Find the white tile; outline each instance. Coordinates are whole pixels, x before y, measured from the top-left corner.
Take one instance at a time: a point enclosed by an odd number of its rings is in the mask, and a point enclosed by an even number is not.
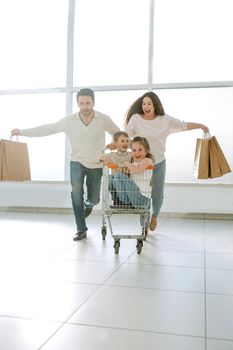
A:
[[[114,241],[109,229],[105,242],[101,237],[102,215],[91,215],[87,218],[88,238],[80,242],[73,242],[72,237],[75,232],[74,214],[0,212],[0,346],[3,350],[37,350],[45,342],[44,350],[78,349],[83,350],[111,350],[120,349],[135,350],[144,348],[149,349],[170,350],[228,350],[232,349],[233,309],[233,220],[209,220],[203,219],[159,218],[156,231],[150,232],[139,255],[136,250],[136,239],[122,239],[119,254],[115,254],[113,246]],[[111,220],[113,233],[139,234],[140,230],[139,215],[112,215]],[[208,292],[217,294],[207,294],[206,314],[207,324],[207,349],[204,342],[205,328],[205,299],[203,289],[204,253],[206,269],[206,286]],[[54,331],[60,326],[62,321],[66,323],[53,335]],[[78,325],[70,322],[83,323]]]
[[[168,250],[188,252],[196,252],[203,253],[204,251],[204,240],[200,238],[201,239],[196,239],[192,240],[188,239],[184,240],[179,240],[174,237],[173,239],[159,239],[156,235],[156,234],[153,235],[149,234],[144,245],[145,247],[149,249],[150,248],[155,250],[156,251],[157,249]]]
[[[233,296],[233,270],[226,270],[208,269],[206,272],[206,289],[207,293],[232,294]]]
[[[195,267],[204,268],[204,253],[187,252],[183,252],[168,250],[156,250],[150,247],[149,249],[145,243],[143,249],[142,254],[133,253],[129,259],[129,263],[145,264],[160,265],[180,266],[187,267]]]
[[[39,346],[43,344],[62,324],[51,322],[43,322],[32,320],[21,319],[17,319],[6,317],[0,317],[0,348],[3,350],[38,350]]]
[[[205,220],[205,232],[208,233],[228,233],[232,235],[233,235],[233,220]]]
[[[174,335],[158,334],[146,332],[141,332],[100,327],[83,326],[75,325],[65,325],[43,348],[43,350],[90,350],[139,350],[144,349],[149,350],[153,350],[157,349],[162,350],[172,350],[176,349],[183,350],[204,350],[204,339],[200,338],[178,336]]]
[[[191,291],[192,292],[204,292],[204,270],[197,268],[186,268],[180,267],[160,266],[133,264],[124,264],[106,283],[107,285],[122,286],[136,287],[143,288],[151,288],[163,290]]]
[[[118,269],[119,265],[119,261],[113,262],[89,261],[67,260],[54,260],[49,273],[54,279],[61,280],[69,282],[88,283],[101,284],[105,282],[107,278],[108,278]]]
[[[232,318],[233,312],[233,296],[223,295],[217,295],[207,294],[206,298],[207,312],[207,338],[217,338],[222,339],[233,340],[233,316]]]
[[[226,241],[231,242],[233,241],[233,233],[231,232],[226,232],[222,231],[224,232],[210,233],[208,233],[204,234],[205,239],[208,241],[212,241],[216,240],[217,241],[222,240]]]
[[[14,244],[11,243],[7,244],[5,242],[1,244],[1,239],[0,242],[0,262],[4,261],[10,264],[14,262],[14,266],[16,260],[20,264],[28,263],[29,261],[38,262],[42,261],[46,261],[50,258],[59,254],[72,247],[74,243],[65,244],[67,243],[59,244],[55,243],[50,245],[45,239],[43,243],[35,241],[31,242],[27,239],[24,240],[22,236],[20,242],[13,238]]]
[[[84,283],[101,284],[116,271],[120,264],[120,258],[119,258],[112,262],[98,261],[84,261],[60,259],[44,259],[43,261],[35,260],[31,261],[27,259],[16,264],[12,261],[0,267],[0,279],[5,280],[9,277],[19,280],[41,280],[41,284],[47,281],[58,283],[56,282],[73,282]],[[112,252],[113,256],[114,252]]]
[[[69,317],[91,296],[98,287],[97,285],[90,285],[66,283],[52,283],[46,279],[37,281],[35,280],[28,282],[19,279],[18,281],[9,281],[1,284],[0,295],[0,315],[7,316],[11,316],[41,320],[60,321],[64,321]]]
[[[211,236],[205,238],[205,249],[207,253],[221,253],[232,254],[233,250],[233,237],[229,239],[224,238],[220,235],[217,235],[215,238],[212,234]]]
[[[233,348],[233,341],[222,340],[208,339],[207,340],[207,349],[205,350],[232,350]]]
[[[200,219],[186,219],[176,218],[178,219],[173,218],[169,218],[166,222],[163,223],[159,229],[160,232],[165,232],[169,231],[176,232],[187,232],[185,233],[191,232],[189,233],[196,232],[203,233],[204,231],[204,220]]]
[[[105,245],[105,243],[98,245],[88,244],[88,242],[84,245],[76,245],[56,255],[55,258],[60,259],[64,259],[84,261],[89,261],[110,262],[121,263],[131,256],[131,255],[135,249],[127,248],[123,247],[119,250],[119,254],[115,254],[113,247],[113,240],[110,245]]]
[[[204,233],[202,232],[195,231],[195,230],[191,232],[190,231],[186,232],[188,231],[175,230],[175,231],[171,229],[167,231],[158,230],[148,233],[152,236],[154,236],[158,239],[163,239],[180,241],[191,240],[199,240],[199,241],[204,239]]]
[[[207,253],[206,256],[206,267],[207,269],[211,268],[220,269],[226,269],[233,270],[233,254],[229,254],[221,253],[217,254],[215,253]]]
[[[85,305],[79,309],[69,321],[89,325],[93,325],[123,328],[127,329],[170,333],[184,335],[199,336],[204,337],[204,298],[203,294],[197,294],[166,291],[160,291],[143,289],[120,287],[108,287],[106,286],[99,289],[88,301]]]

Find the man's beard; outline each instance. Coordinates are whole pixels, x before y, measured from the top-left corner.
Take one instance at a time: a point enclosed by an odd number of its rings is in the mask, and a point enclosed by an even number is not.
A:
[[[81,111],[81,115],[85,117],[89,117],[92,113],[94,111],[91,110],[87,110],[89,111]]]

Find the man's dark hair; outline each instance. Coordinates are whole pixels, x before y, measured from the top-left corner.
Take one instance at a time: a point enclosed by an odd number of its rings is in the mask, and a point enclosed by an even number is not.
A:
[[[95,101],[95,98],[94,91],[88,88],[82,88],[84,89],[80,89],[77,94],[77,102],[80,95],[81,96],[89,96],[91,97],[93,102]]]

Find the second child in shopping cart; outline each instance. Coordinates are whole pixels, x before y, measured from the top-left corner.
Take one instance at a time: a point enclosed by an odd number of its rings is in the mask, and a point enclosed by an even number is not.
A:
[[[106,165],[111,164],[115,165],[115,167],[111,169],[111,175],[109,175],[109,190],[111,194],[112,199],[114,207],[118,207],[123,204],[117,196],[117,195],[116,191],[113,185],[113,179],[115,175],[119,172],[121,172],[124,167],[124,162],[127,161],[131,161],[132,157],[131,151],[129,150],[130,144],[130,142],[128,134],[124,131],[119,131],[113,135],[113,143],[116,150],[102,155],[101,154],[100,161],[105,163]]]

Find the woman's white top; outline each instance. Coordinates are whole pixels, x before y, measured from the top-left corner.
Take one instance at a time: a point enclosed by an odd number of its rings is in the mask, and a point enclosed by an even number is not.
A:
[[[162,116],[157,116],[155,119],[149,120],[144,119],[140,114],[134,114],[129,121],[125,129],[128,134],[130,138],[137,136],[145,137],[148,141],[150,146],[151,152],[154,158],[155,163],[158,163],[165,159],[166,141],[167,138],[170,134],[187,130],[187,122],[174,118],[166,114]]]

